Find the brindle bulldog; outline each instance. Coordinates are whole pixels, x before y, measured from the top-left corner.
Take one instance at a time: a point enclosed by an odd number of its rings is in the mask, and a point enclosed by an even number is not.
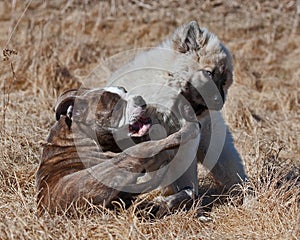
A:
[[[137,184],[137,179],[142,172],[158,170],[172,160],[180,146],[192,141],[200,135],[197,121],[190,116],[191,112],[188,106],[183,106],[181,114],[186,117],[184,123],[164,118],[164,113],[158,113],[154,107],[147,106],[142,97],[138,96],[129,96],[123,88],[117,87],[110,87],[102,89],[88,89],[70,90],[59,97],[55,108],[57,121],[51,129],[46,142],[43,147],[41,161],[36,176],[37,201],[39,210],[46,210],[50,212],[66,211],[74,206],[85,206],[90,203],[103,205],[107,207],[111,205],[112,201],[118,198],[125,192],[136,194],[151,190],[159,185],[164,175],[164,171],[158,171],[149,181]],[[157,140],[151,140],[149,136],[152,124],[168,122],[167,136]]]

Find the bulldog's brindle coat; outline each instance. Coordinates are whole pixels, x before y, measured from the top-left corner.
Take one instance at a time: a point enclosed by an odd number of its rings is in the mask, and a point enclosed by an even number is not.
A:
[[[156,170],[171,160],[177,152],[171,149],[178,149],[180,145],[199,137],[199,131],[198,124],[190,114],[188,107],[184,107],[182,112],[186,119],[178,132],[179,125],[173,124],[173,129],[169,129],[172,134],[160,140],[148,141],[146,129],[158,119],[162,119],[163,114],[157,113],[155,109],[146,106],[142,98],[138,96],[124,98],[125,94],[124,89],[113,87],[108,89],[99,89],[91,90],[85,89],[68,91],[61,96],[55,109],[57,121],[51,129],[43,149],[41,161],[36,176],[36,182],[38,209],[51,212],[68,210],[75,202],[77,206],[83,206],[88,202],[109,206],[113,200],[119,197],[123,189],[131,189],[136,193],[146,191],[157,187],[160,183],[162,176],[158,174],[148,182],[137,184],[137,174],[149,169]],[[114,132],[124,131],[138,142],[142,142],[124,150],[119,148],[114,138]]]

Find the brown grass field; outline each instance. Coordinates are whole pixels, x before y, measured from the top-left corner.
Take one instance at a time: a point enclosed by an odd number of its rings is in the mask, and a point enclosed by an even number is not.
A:
[[[243,1],[239,0],[176,1],[124,0],[98,1],[89,0],[47,1],[37,0],[31,1],[1,0],[0,5],[0,48],[15,51],[5,51],[1,61],[0,78],[0,239],[300,239],[300,212],[299,208],[300,186],[300,97],[300,1],[294,0]],[[138,202],[128,209],[119,208],[118,212],[100,208],[74,217],[37,215],[35,196],[35,173],[40,157],[41,145],[54,121],[53,105],[57,96],[64,90],[80,86],[89,73],[108,57],[125,50],[155,46],[182,24],[194,19],[218,36],[233,53],[235,68],[235,81],[229,92],[228,100],[223,111],[226,120],[233,133],[236,145],[245,163],[255,194],[240,206],[234,198],[228,197],[227,202],[216,201],[208,215],[213,219],[209,222],[201,222],[196,216],[197,206],[187,212],[182,210],[161,219],[151,219],[138,215],[136,209]],[[103,86],[106,79],[98,79],[97,86]],[[200,179],[200,184],[204,184],[208,179]]]

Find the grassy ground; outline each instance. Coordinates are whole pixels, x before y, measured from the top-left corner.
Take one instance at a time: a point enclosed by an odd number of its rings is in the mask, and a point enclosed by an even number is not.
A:
[[[0,239],[99,239],[103,238],[136,239],[300,239],[299,183],[294,178],[299,176],[300,135],[300,104],[299,100],[300,78],[300,2],[295,0],[244,1],[240,0],[222,1],[217,0],[199,1],[152,1],[144,0],[80,1],[74,0],[60,1],[18,1],[0,1],[0,45],[2,49],[14,50],[18,53],[6,51],[0,70],[0,202]],[[226,204],[215,204],[210,214],[212,222],[202,223],[196,217],[196,209],[188,212],[180,211],[163,219],[149,220],[137,216],[133,207],[118,213],[101,209],[71,218],[63,216],[37,216],[35,203],[34,176],[39,160],[41,144],[54,120],[51,109],[58,94],[67,88],[77,87],[100,62],[116,53],[133,48],[154,46],[180,25],[194,19],[214,32],[231,49],[235,64],[235,82],[230,91],[224,111],[224,115],[233,133],[236,145],[244,160],[256,197],[239,206],[233,198]],[[106,79],[99,79],[98,85],[102,86]]]

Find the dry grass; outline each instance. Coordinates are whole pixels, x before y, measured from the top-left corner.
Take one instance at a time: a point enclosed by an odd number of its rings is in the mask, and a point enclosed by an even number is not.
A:
[[[300,73],[300,28],[299,23],[300,3],[294,0],[244,1],[240,0],[224,1],[215,0],[201,1],[149,1],[145,0],[79,1],[75,0],[61,1],[32,1],[20,20],[28,1],[7,1],[0,1],[0,45],[2,49],[17,50],[17,56],[13,53],[1,62],[0,75],[1,92],[0,121],[0,239],[99,239],[103,238],[134,239],[300,239],[299,182],[294,177],[299,177],[300,119],[299,85]],[[163,219],[151,220],[139,217],[133,207],[118,213],[101,209],[71,218],[63,216],[37,216],[35,203],[34,178],[40,155],[40,142],[45,138],[54,118],[51,110],[55,97],[65,89],[78,86],[84,79],[103,59],[126,49],[154,46],[178,26],[193,19],[198,20],[201,25],[207,27],[218,35],[232,51],[235,62],[235,82],[231,90],[224,112],[252,181],[255,198],[249,198],[244,205],[238,205],[233,197],[227,204],[216,204],[209,214],[213,220],[208,223],[201,223],[196,217],[196,209],[188,212],[180,211]],[[105,79],[100,79],[98,84],[103,85]]]

